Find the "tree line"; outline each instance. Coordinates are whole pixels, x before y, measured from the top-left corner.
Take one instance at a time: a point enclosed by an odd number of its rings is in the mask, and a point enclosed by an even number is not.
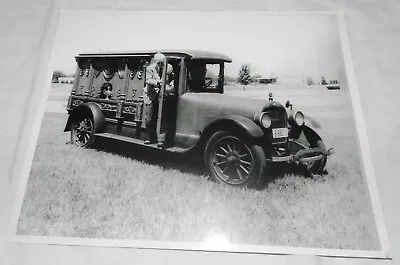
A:
[[[242,85],[244,90],[245,90],[247,85],[250,83],[254,82],[258,78],[262,76],[258,75],[252,75],[252,71],[250,65],[251,64],[242,64],[239,71],[238,76],[237,78],[229,77],[230,76],[225,76],[225,80],[228,82],[238,82]],[[333,80],[327,81],[323,75],[320,80],[319,84],[323,85],[334,84],[338,84],[338,80]],[[314,85],[319,82],[315,82],[312,78],[312,77],[308,76],[305,81],[307,85]]]
[[[67,74],[62,71],[58,70],[54,70],[56,71],[53,71],[52,76],[52,81],[54,82],[58,82],[60,77],[73,77],[76,75],[74,74]]]

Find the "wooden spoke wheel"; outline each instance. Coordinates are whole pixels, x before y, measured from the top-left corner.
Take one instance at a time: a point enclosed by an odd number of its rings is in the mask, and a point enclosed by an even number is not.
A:
[[[80,147],[86,148],[88,147],[93,143],[94,139],[94,123],[92,119],[92,118],[87,115],[82,116],[84,117],[79,117],[75,119],[76,120],[72,123],[71,134],[71,143],[76,145]]]
[[[228,132],[216,132],[210,139],[206,146],[205,155],[205,162],[211,177],[215,180],[219,182],[234,186],[241,186],[251,188],[255,187],[260,181],[265,164],[265,156],[261,147],[250,143],[243,139]]]

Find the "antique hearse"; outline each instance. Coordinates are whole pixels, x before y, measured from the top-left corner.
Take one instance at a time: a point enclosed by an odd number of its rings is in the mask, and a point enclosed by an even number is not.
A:
[[[69,115],[64,132],[70,131],[71,143],[84,148],[91,146],[97,137],[105,137],[145,146],[146,135],[145,111],[143,99],[143,90],[145,86],[146,70],[156,52],[162,52],[166,57],[165,64],[173,65],[174,77],[174,92],[167,94],[165,88],[166,69],[162,76],[163,83],[159,95],[159,108],[157,126],[157,135],[165,134],[167,143],[163,151],[180,153],[201,151],[210,176],[213,180],[233,186],[256,187],[260,180],[264,170],[268,170],[268,163],[286,163],[293,162],[304,166],[311,173],[317,174],[323,171],[328,157],[334,151],[326,148],[323,141],[315,129],[319,124],[299,111],[294,110],[289,100],[284,105],[274,100],[271,92],[268,98],[255,99],[229,96],[224,94],[224,65],[233,61],[227,56],[213,52],[194,50],[180,50],[176,51],[104,52],[79,54],[75,57],[77,64],[77,71],[71,94],[68,100],[67,109]],[[157,145],[146,145],[150,148],[158,148]]]

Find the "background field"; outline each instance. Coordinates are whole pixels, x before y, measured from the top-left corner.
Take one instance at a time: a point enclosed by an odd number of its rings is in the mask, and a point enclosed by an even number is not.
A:
[[[62,132],[67,118],[65,105],[71,85],[53,84],[39,138],[18,225],[18,234],[102,238],[201,241],[218,236],[235,243],[376,250],[380,248],[366,184],[360,164],[356,133],[347,90],[330,91],[320,86],[297,87],[289,86],[248,86],[245,92],[240,86],[227,86],[227,94],[268,98],[268,93],[272,91],[276,99],[284,102],[289,99],[306,113],[318,119],[323,128],[320,132],[327,146],[336,148],[336,154],[328,160],[326,174],[307,179],[296,167],[283,168],[272,165],[265,175],[262,190],[242,190],[219,185],[206,179],[203,163],[190,157],[171,156],[137,147],[102,141],[94,149],[82,150],[67,144],[70,135]]]

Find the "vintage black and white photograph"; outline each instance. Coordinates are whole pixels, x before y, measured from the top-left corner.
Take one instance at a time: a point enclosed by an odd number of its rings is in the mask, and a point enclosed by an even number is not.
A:
[[[50,63],[52,75],[45,110],[41,117],[40,131],[34,151],[16,227],[16,235],[53,237],[128,240],[142,242],[168,242],[173,249],[175,243],[206,243],[206,248],[213,250],[219,244],[265,247],[270,246],[324,249],[381,251],[381,244],[367,174],[354,107],[354,100],[345,62],[338,18],[335,14],[295,14],[152,11],[66,11],[61,14]]]

